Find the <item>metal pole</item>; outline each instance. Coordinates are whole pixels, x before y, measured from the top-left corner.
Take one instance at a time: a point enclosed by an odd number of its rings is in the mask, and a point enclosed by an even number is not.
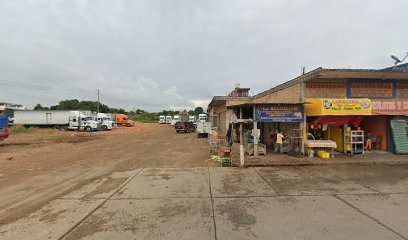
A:
[[[243,127],[243,121],[242,123],[243,115],[243,109],[244,108],[240,107],[240,121],[241,119],[240,126],[240,160],[241,166],[244,166],[244,145],[242,144],[244,144]]]
[[[254,141],[254,157],[258,156],[258,130],[256,118],[256,107],[254,104],[253,109],[253,125],[254,135],[253,133]]]
[[[101,90],[97,89],[97,115],[99,113],[99,109],[100,99],[99,94],[100,96],[100,91]]]

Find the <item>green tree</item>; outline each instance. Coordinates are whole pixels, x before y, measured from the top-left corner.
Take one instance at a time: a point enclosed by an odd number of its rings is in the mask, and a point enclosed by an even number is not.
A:
[[[49,108],[48,107],[44,107],[40,104],[38,104],[32,109],[35,110],[48,110]]]
[[[204,113],[204,111],[202,107],[196,107],[194,111],[196,114],[197,115],[203,113]]]

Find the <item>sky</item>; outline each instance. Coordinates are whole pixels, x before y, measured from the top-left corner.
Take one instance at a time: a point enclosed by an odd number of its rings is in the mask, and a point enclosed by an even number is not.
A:
[[[150,111],[189,109],[199,106],[205,107],[214,95],[225,95],[234,88],[235,83],[240,83],[242,87],[250,87],[253,95],[294,78],[300,74],[303,65],[307,72],[319,67],[330,68],[383,68],[392,65],[391,54],[402,58],[408,50],[407,17],[408,1],[404,0],[330,0],[208,0],[204,1],[176,0],[1,0],[0,8],[0,102],[20,103],[30,108],[39,102],[44,106],[54,105],[65,99],[96,100],[99,88],[101,102],[111,107],[123,108],[130,111],[138,108]]]

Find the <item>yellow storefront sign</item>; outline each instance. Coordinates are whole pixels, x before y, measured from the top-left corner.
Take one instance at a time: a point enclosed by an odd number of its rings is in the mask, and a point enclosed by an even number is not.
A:
[[[310,98],[305,100],[306,104],[305,105],[305,111],[307,116],[313,116],[336,115],[372,115],[372,105],[371,100],[366,98],[350,99],[341,99],[319,98]]]

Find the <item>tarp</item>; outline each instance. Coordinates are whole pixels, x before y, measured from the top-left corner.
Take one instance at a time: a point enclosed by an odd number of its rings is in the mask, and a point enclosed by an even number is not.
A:
[[[322,124],[328,125],[331,126],[340,126],[342,125],[351,123],[353,126],[358,127],[363,119],[363,116],[320,116],[322,117],[318,117],[314,122],[315,125]]]
[[[0,114],[0,128],[2,128],[8,124],[8,119],[7,115]]]

